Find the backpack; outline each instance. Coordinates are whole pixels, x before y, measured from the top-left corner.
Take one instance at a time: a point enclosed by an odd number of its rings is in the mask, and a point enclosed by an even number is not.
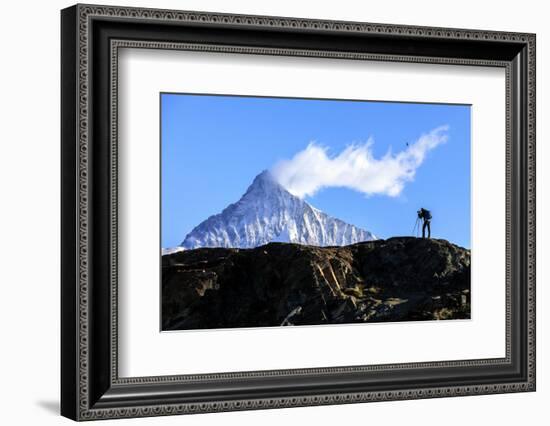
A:
[[[431,220],[432,218],[431,212],[429,210],[423,209],[423,218],[427,220]]]

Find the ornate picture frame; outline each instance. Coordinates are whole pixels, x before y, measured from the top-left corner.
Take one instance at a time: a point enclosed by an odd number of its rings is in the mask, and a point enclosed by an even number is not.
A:
[[[62,195],[61,370],[61,414],[74,420],[87,420],[347,403],[535,391],[535,34],[347,22],[87,5],[76,5],[61,12],[62,90],[62,160],[61,187]],[[498,67],[506,72],[506,261],[506,357],[465,360],[345,366],[338,365],[316,368],[141,377],[119,377],[117,264],[118,254],[117,116],[118,64],[118,49],[131,47],[139,49],[184,50],[299,57]]]

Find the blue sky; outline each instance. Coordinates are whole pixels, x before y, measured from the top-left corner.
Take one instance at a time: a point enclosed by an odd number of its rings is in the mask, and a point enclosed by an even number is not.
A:
[[[364,144],[370,137],[374,142],[371,148],[375,158],[383,157],[390,148],[393,153],[405,150],[421,136],[443,125],[448,125],[448,141],[428,151],[423,163],[418,167],[413,181],[407,183],[397,197],[379,194],[367,195],[349,188],[329,187],[305,197],[306,201],[326,213],[372,232],[380,238],[411,235],[418,208],[424,207],[432,211],[432,236],[445,239],[465,247],[470,247],[470,106],[460,105],[399,103],[382,102],[190,95],[184,94],[161,94],[161,120],[162,194],[161,199],[162,247],[172,247],[180,244],[193,227],[240,198],[257,174],[282,160],[290,159],[313,142],[326,148],[329,157],[337,155],[351,144]]]

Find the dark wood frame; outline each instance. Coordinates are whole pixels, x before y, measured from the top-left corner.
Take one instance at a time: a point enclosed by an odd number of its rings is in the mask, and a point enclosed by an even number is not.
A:
[[[61,384],[61,414],[76,420],[267,408],[526,391],[535,391],[535,35],[527,34],[345,22],[81,5],[76,5],[61,12],[62,118],[62,183]],[[507,163],[506,167],[507,203],[506,221],[507,337],[506,358],[371,366],[353,366],[185,376],[119,378],[117,363],[117,316],[116,125],[117,49],[121,47],[210,50],[273,55],[319,56],[355,60],[382,60],[505,67],[507,77]]]

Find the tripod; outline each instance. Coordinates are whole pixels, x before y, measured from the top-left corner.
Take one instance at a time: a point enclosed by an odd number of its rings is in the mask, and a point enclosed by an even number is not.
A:
[[[415,224],[412,231],[412,235],[418,238],[419,237],[420,227],[420,219],[421,218],[417,217]]]

